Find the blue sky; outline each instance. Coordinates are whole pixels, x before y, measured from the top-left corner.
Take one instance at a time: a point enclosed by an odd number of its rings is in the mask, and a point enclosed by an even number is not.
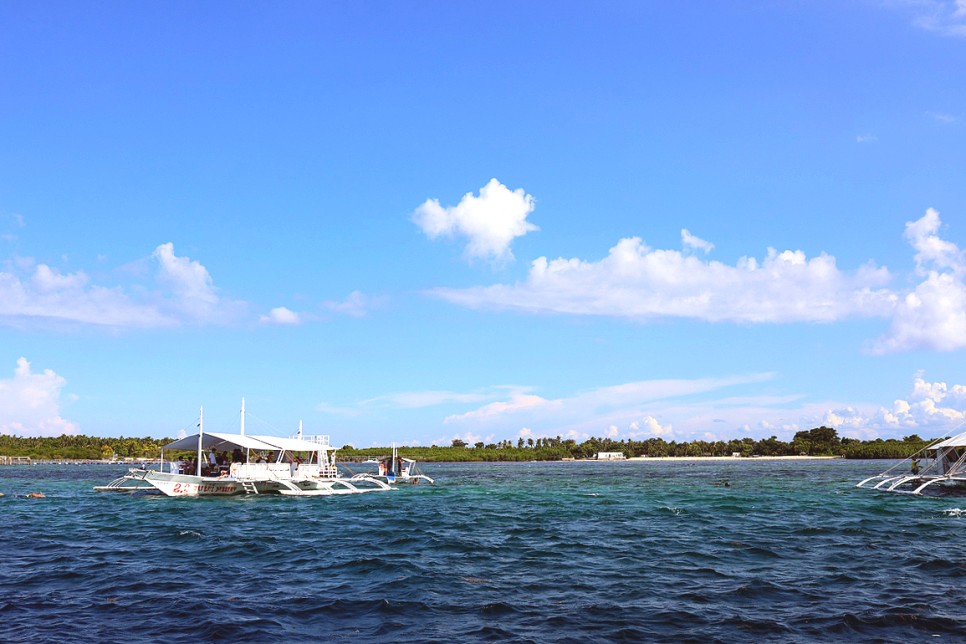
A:
[[[779,436],[824,424],[858,438],[943,435],[966,419],[966,256],[966,1],[781,2],[636,2],[554,3],[499,2],[5,3],[0,12],[0,298],[0,433],[26,435],[173,436],[193,426],[202,404],[208,429],[234,430],[242,396],[252,417],[278,432],[328,433],[336,445],[442,444],[551,436],[684,440]]]

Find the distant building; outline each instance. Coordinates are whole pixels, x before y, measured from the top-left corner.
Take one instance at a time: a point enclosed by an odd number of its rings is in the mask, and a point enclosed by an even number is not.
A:
[[[598,452],[596,456],[597,460],[623,460],[626,458],[623,452]]]
[[[32,464],[31,458],[24,456],[0,456],[0,465],[28,465]]]

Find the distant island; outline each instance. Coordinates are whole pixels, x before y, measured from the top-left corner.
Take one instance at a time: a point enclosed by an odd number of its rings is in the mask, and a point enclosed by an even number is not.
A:
[[[797,432],[790,443],[773,437],[762,439],[743,438],[726,441],[702,441],[678,442],[655,438],[637,441],[593,437],[579,443],[572,439],[554,438],[520,438],[514,443],[508,440],[492,443],[478,442],[472,445],[456,438],[447,446],[403,446],[399,448],[403,455],[425,462],[518,461],[552,461],[592,459],[602,452],[623,454],[625,458],[646,457],[683,457],[831,456],[855,459],[900,459],[910,457],[934,441],[914,434],[901,439],[863,441],[849,438],[840,438],[834,428],[823,426]],[[23,437],[0,434],[0,457],[28,457],[33,460],[92,460],[157,459],[163,445],[173,442],[173,438],[100,438],[81,435],[64,435],[57,437]],[[347,445],[338,450],[339,460],[349,462],[384,456],[392,452],[390,447],[357,448]]]

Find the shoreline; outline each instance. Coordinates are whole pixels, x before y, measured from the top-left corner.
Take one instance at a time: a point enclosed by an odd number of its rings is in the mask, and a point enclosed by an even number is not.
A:
[[[662,457],[658,457],[640,456],[617,460],[632,461],[679,461],[690,460],[713,461],[733,461],[737,462],[741,461],[764,460],[822,460],[845,459],[841,456],[756,456],[744,457],[722,456],[706,456],[674,457],[670,456]]]

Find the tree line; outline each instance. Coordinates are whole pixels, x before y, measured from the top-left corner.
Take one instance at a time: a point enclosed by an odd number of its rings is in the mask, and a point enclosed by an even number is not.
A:
[[[775,436],[758,440],[749,438],[714,441],[695,440],[687,442],[667,441],[661,438],[651,438],[639,441],[628,439],[617,440],[593,437],[579,443],[572,439],[555,438],[519,439],[514,443],[508,440],[492,443],[477,442],[471,445],[460,439],[453,440],[450,446],[404,447],[405,455],[421,461],[513,461],[583,459],[595,458],[599,452],[620,452],[626,457],[730,457],[736,454],[742,457],[765,456],[834,456],[856,459],[902,459],[917,453],[933,442],[913,435],[900,439],[862,441],[849,438],[840,438],[834,428],[823,426],[797,432],[791,441],[781,441]],[[354,448],[346,445],[339,452],[341,458],[348,460],[362,460],[387,455],[388,448]]]
[[[863,441],[839,436],[834,428],[822,426],[797,432],[791,441],[783,441],[774,436],[761,439],[744,438],[725,441],[666,441],[660,437],[641,440],[599,438],[593,437],[581,442],[560,437],[519,439],[515,442],[505,440],[495,443],[477,442],[471,445],[460,439],[454,439],[449,446],[403,447],[404,455],[422,461],[548,461],[595,458],[598,452],[620,452],[627,458],[645,456],[652,457],[743,456],[835,456],[860,459],[899,459],[911,456],[933,442],[913,435],[900,439]],[[26,456],[36,460],[109,460],[115,458],[158,459],[162,447],[174,440],[170,438],[100,438],[81,435],[64,435],[57,437],[23,437],[0,434],[0,456]],[[389,455],[389,447],[354,448],[346,444],[338,453],[340,460],[356,461]]]

